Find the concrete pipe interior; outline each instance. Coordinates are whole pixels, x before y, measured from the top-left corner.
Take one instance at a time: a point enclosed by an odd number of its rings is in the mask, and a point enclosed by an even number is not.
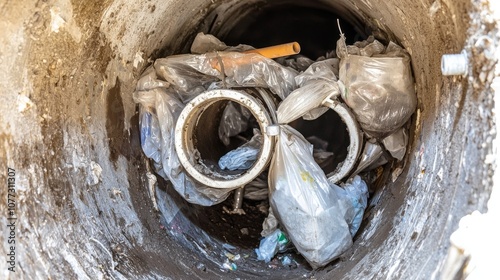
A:
[[[480,32],[478,22],[469,21],[468,14],[478,14],[477,7],[467,1],[358,0],[276,1],[249,0],[137,1],[121,0],[74,2],[68,0],[2,2],[2,46],[0,76],[2,91],[0,135],[3,145],[1,166],[16,168],[17,187],[18,245],[19,273],[26,278],[86,278],[137,279],[288,278],[356,279],[363,278],[432,278],[439,275],[449,244],[449,236],[457,228],[459,218],[475,209],[485,210],[491,187],[491,164],[485,164],[484,158],[491,150],[491,100],[485,86],[475,82],[482,69],[474,64],[471,79],[441,76],[439,60],[443,53],[457,53],[470,43],[468,35]],[[404,162],[387,168],[388,172],[371,197],[364,221],[351,249],[323,269],[312,271],[302,260],[297,268],[272,267],[257,261],[251,253],[237,269],[229,274],[221,266],[225,259],[223,246],[248,253],[256,246],[264,213],[258,211],[258,203],[248,204],[255,209],[244,218],[221,218],[223,204],[212,208],[189,205],[163,180],[152,174],[152,167],[140,149],[137,108],[131,97],[137,81],[146,67],[157,58],[188,51],[196,32],[213,33],[229,44],[248,43],[257,47],[290,41],[300,41],[304,54],[314,58],[333,48],[338,35],[336,18],[341,18],[343,30],[351,43],[373,32],[377,37],[395,40],[406,48],[411,56],[419,104],[411,122],[410,144]],[[3,203],[0,208],[6,214]]]

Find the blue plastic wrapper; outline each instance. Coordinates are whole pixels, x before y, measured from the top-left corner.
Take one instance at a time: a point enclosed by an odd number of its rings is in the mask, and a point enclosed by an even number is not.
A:
[[[221,157],[218,164],[221,169],[236,170],[246,170],[250,168],[254,163],[260,150],[263,141],[262,136],[263,135],[255,134],[250,141],[244,144],[236,149],[229,152]]]

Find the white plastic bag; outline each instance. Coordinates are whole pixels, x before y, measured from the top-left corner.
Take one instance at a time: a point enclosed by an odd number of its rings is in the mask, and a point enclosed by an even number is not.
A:
[[[287,125],[282,125],[278,139],[275,153],[272,160],[269,173],[270,203],[277,218],[298,250],[310,264],[314,268],[325,265],[343,252],[352,245],[352,241],[349,227],[345,220],[337,193],[331,188],[323,171],[315,162],[312,154],[313,148],[301,134]]]
[[[416,97],[409,56],[404,50],[393,43],[389,45],[385,51],[372,57],[364,56],[357,46],[345,46],[345,42],[342,37],[337,44],[337,52],[341,58],[339,77],[344,86],[341,95],[343,99],[352,110],[364,131],[375,137],[385,137],[405,124],[416,109]],[[366,56],[379,52],[373,50],[381,47],[377,44],[365,46],[372,50],[363,52]],[[354,50],[358,49],[358,55]]]
[[[304,115],[312,110],[316,113],[314,117],[316,118],[327,111],[328,107],[320,108],[324,100],[329,96],[335,96],[339,94],[339,88],[337,83],[337,79],[334,73],[334,65],[339,63],[337,59],[329,59],[313,63],[305,72],[295,77],[295,81],[300,87],[292,92],[280,105],[277,110],[278,120],[279,124],[285,124],[293,121]]]

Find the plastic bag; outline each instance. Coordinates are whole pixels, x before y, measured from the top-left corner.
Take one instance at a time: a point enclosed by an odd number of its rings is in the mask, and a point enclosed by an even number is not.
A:
[[[350,233],[353,238],[361,224],[365,209],[366,209],[369,194],[367,184],[358,176],[353,177],[347,183],[343,185],[343,188],[333,185],[332,186],[338,193],[339,197],[344,197],[342,198],[348,202],[344,204],[345,213],[344,217],[346,221],[349,226]]]
[[[310,65],[314,63],[314,61],[306,57],[301,55],[297,55],[297,56],[293,58],[281,59],[284,63],[281,63],[280,59],[278,59],[278,62],[286,66],[294,69],[300,72],[305,71]]]
[[[210,206],[224,201],[232,190],[230,189],[217,189],[206,187],[198,183],[188,176],[180,163],[175,150],[174,139],[174,125],[184,105],[184,104],[171,95],[163,88],[157,88],[147,91],[136,91],[133,96],[135,102],[142,105],[140,118],[141,134],[141,144],[146,155],[155,161],[155,167],[158,174],[171,182],[175,190],[189,202],[205,206]]]
[[[278,228],[278,220],[277,220],[275,215],[274,214],[272,207],[270,207],[268,216],[267,216],[262,225],[263,229],[261,232],[261,236],[265,237],[266,236],[270,235],[273,232]]]
[[[218,131],[220,139],[226,146],[230,144],[230,138],[239,134],[247,130],[249,120],[252,115],[250,111],[241,105],[234,102],[228,102],[228,103],[224,110],[222,115],[221,120]]]
[[[279,124],[284,124],[289,123],[297,119],[312,110],[314,110],[321,106],[324,100],[329,96],[335,96],[339,94],[339,88],[337,82],[336,84],[337,79],[334,73],[334,66],[336,62],[338,65],[338,60],[334,59],[329,59],[322,61],[313,63],[305,72],[295,77],[295,81],[300,87],[291,93],[280,105],[277,110],[278,120]],[[319,114],[315,114],[316,118],[328,110],[328,108],[320,108]]]
[[[364,171],[381,157],[383,153],[383,151],[381,147],[375,140],[376,139],[369,139],[365,144],[363,151],[359,157],[359,163],[357,167],[355,172],[352,174],[357,174],[360,172]]]
[[[294,78],[298,74],[295,70],[283,66],[270,59],[264,57],[258,54],[252,53],[247,54],[235,52],[215,52],[197,55],[191,54],[176,55],[156,60],[154,66],[158,76],[171,84],[183,102],[187,102],[198,94],[204,91],[213,83],[217,81],[222,81],[225,87],[259,87],[268,88],[282,99],[289,95],[296,87]]]
[[[141,134],[141,146],[144,153],[147,157],[152,159],[156,162],[160,162],[161,158],[161,135],[159,121],[153,113],[149,111],[149,108],[141,107],[140,112],[141,119],[140,117],[139,123]]]
[[[255,49],[252,46],[241,44],[237,46],[228,46],[213,35],[201,33],[200,31],[195,38],[191,46],[191,53],[196,54],[202,54],[210,52],[219,51],[243,51]]]
[[[324,173],[315,162],[312,154],[313,148],[301,134],[287,125],[282,125],[278,139],[277,146],[271,164],[269,173],[270,203],[276,216],[284,227],[289,237],[298,250],[310,264],[314,268],[325,265],[343,252],[352,245],[352,241],[349,227],[344,218],[338,195],[330,186]]]
[[[288,243],[289,242],[286,236],[280,229],[277,229],[267,236],[264,237],[260,242],[259,248],[255,249],[256,254],[258,260],[263,260],[267,263],[275,256],[277,252],[285,250]]]
[[[382,137],[390,134],[405,124],[416,109],[416,98],[409,56],[403,49],[392,43],[384,52],[373,57],[362,56],[357,46],[345,46],[344,38],[340,38],[337,44],[337,52],[341,58],[339,79],[345,87],[342,91],[341,97],[352,110],[364,131],[375,137]],[[354,52],[352,47],[357,48],[359,53]],[[373,51],[363,53],[368,55],[373,53]],[[374,46],[370,49],[375,49],[380,46]]]
[[[218,165],[222,170],[227,169],[232,171],[235,170],[246,170],[250,168],[254,163],[256,159],[262,145],[263,139],[262,134],[256,133],[251,139],[251,140],[237,148],[227,153],[219,159]]]
[[[399,160],[402,160],[406,152],[406,148],[408,140],[408,139],[405,128],[401,128],[392,134],[383,139],[382,142],[384,146],[389,152],[392,156],[393,157]]]
[[[245,184],[244,193],[244,198],[246,199],[258,201],[263,200],[267,200],[269,195],[267,179],[267,173],[266,175],[265,173],[260,175],[251,182],[246,185]]]

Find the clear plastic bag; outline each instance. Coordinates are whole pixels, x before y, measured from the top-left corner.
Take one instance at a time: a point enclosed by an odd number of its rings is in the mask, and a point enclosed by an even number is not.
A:
[[[140,118],[141,122],[141,144],[146,155],[155,161],[155,167],[158,174],[171,182],[175,190],[189,202],[205,206],[210,206],[224,201],[232,190],[230,189],[218,189],[206,187],[198,183],[188,176],[180,163],[175,150],[174,139],[174,129],[175,123],[184,105],[184,104],[170,94],[163,88],[157,88],[147,91],[136,91],[133,96],[136,103],[140,103],[142,106]]]
[[[345,183],[342,188],[332,185],[332,187],[338,192],[338,196],[343,198],[345,202],[343,205],[345,212],[344,218],[349,226],[350,233],[353,238],[360,226],[363,218],[364,212],[366,208],[369,194],[367,184],[358,176],[356,176]]]
[[[230,144],[230,137],[236,136],[242,132],[246,131],[248,127],[248,122],[252,115],[250,111],[244,107],[237,103],[233,102],[228,102],[223,112],[219,126],[219,130],[218,131],[220,139],[226,146]]]
[[[342,37],[337,44],[337,52],[341,58],[339,77],[344,86],[341,96],[346,103],[352,110],[364,131],[375,137],[383,137],[393,132],[405,124],[416,109],[416,97],[409,56],[404,50],[393,43],[389,45],[385,51],[372,57],[362,56],[362,52],[356,46],[345,46],[345,42]],[[367,55],[380,51],[380,45],[373,42],[364,47],[372,49],[363,53]],[[357,48],[358,52],[352,50]]]
[[[329,59],[313,63],[305,72],[295,77],[295,81],[300,87],[291,93],[280,105],[277,110],[278,122],[281,124],[289,123],[295,120],[313,110],[315,119],[325,112],[329,109],[327,108],[320,108],[324,100],[329,96],[335,96],[340,94],[339,88],[337,83],[337,79],[334,73],[335,64],[338,64],[338,60],[334,59]]]
[[[402,160],[406,152],[406,147],[408,142],[408,138],[406,132],[406,131],[403,127],[395,132],[383,139],[382,142],[384,146],[391,155],[393,157],[399,160]]]
[[[213,35],[201,33],[200,31],[195,38],[191,46],[191,53],[196,54],[202,54],[210,52],[221,51],[245,51],[254,49],[252,46],[241,44],[237,46],[228,46]]]
[[[254,163],[260,151],[262,145],[263,139],[262,134],[256,133],[251,139],[251,140],[244,144],[234,150],[230,151],[220,158],[218,163],[220,168],[223,170],[226,169],[233,171],[234,170],[246,170],[250,168]]]
[[[315,162],[312,154],[313,148],[301,134],[287,125],[282,125],[278,139],[276,150],[272,160],[269,173],[270,203],[277,218],[298,250],[310,264],[314,268],[323,266],[338,256],[352,245],[352,241],[349,227],[345,220],[339,196],[330,186],[325,174]]]
[[[377,143],[375,139],[369,139],[365,144],[363,151],[359,157],[359,163],[357,167],[355,172],[352,174],[358,174],[358,173],[366,170],[367,171],[371,165],[377,161],[383,154],[384,153],[382,147]]]
[[[222,81],[225,87],[258,87],[269,88],[271,91],[282,99],[286,98],[296,87],[294,78],[298,73],[292,69],[281,65],[272,60],[255,53],[221,52],[213,52],[199,55],[190,54],[176,55],[156,60],[154,66],[159,77],[170,83],[179,95],[183,102],[187,102],[198,94],[204,91],[213,83],[217,81]]]

